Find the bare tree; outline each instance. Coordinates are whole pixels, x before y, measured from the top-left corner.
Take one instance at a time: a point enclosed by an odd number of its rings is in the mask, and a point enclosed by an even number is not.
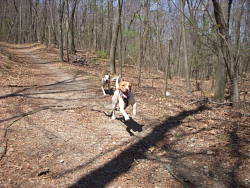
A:
[[[70,16],[69,28],[70,30],[70,45],[69,49],[70,47],[70,51],[73,55],[74,54],[76,53],[76,49],[74,39],[75,41],[74,31],[75,27],[74,29],[74,21],[76,8],[78,0],[72,0],[72,8]]]
[[[113,0],[106,0],[108,1],[107,4],[108,4],[107,7],[107,14],[108,12],[107,19],[106,32],[105,43],[105,47],[107,52],[110,53],[111,46],[112,36],[112,26],[113,22],[112,24],[113,7]]]
[[[180,0],[181,16],[181,22],[182,38],[183,49],[184,61],[184,68],[186,80],[187,88],[188,86],[188,91],[191,91],[190,79],[189,74],[188,55],[187,48],[186,36],[185,21],[184,12],[185,4],[186,0]]]
[[[70,23],[70,18],[68,17],[70,17],[69,13],[70,15],[69,4],[69,0],[66,0],[66,29],[65,36],[66,34],[65,38],[66,42],[65,40],[66,45],[65,43],[66,49],[66,61],[69,62],[69,29],[70,31],[69,27]]]
[[[41,41],[43,44],[46,40],[47,25],[47,14],[48,16],[47,11],[47,0],[44,0],[43,15],[43,21],[42,26],[41,30],[42,28],[41,33]]]
[[[232,44],[230,39],[229,41],[229,26],[230,14],[232,2],[232,0],[229,0],[227,6],[227,15],[225,16],[221,7],[221,5],[217,0],[213,0],[214,12],[214,14],[218,29],[218,33],[220,41],[220,45],[219,49],[224,61],[222,62],[226,68],[229,79],[229,84],[230,98],[234,105],[237,105],[239,101],[238,78],[238,59],[235,55],[232,50]],[[224,19],[226,16],[226,20]],[[222,90],[225,88],[221,88]]]
[[[117,11],[116,21],[113,29],[112,39],[110,53],[110,66],[111,72],[115,74],[116,73],[115,58],[117,45],[118,33],[119,33],[121,14],[122,10],[123,0],[118,0],[118,4]]]
[[[146,0],[144,1],[143,16],[143,24],[140,28],[140,34],[139,41],[140,39],[139,47],[139,51],[138,68],[137,66],[138,72],[138,79],[137,83],[139,87],[141,83],[141,76],[142,64],[144,60],[145,56],[146,49],[148,36],[148,32],[149,28],[148,29],[149,20],[149,16],[150,0]]]
[[[168,70],[171,63],[171,59],[172,47],[172,40],[169,40],[168,49],[168,57],[167,61],[165,65],[165,71],[164,86],[163,95],[166,96],[166,94],[168,86],[168,79],[169,75],[168,74],[169,70]]]
[[[63,59],[64,55],[64,49],[63,45],[64,47],[63,32],[63,17],[65,4],[65,0],[60,0],[59,9],[59,49],[60,47],[59,53],[59,57],[61,61],[65,60]]]

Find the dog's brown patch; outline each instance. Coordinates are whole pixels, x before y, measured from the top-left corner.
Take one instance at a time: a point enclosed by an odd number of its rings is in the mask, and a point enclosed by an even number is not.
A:
[[[129,82],[125,81],[121,81],[119,84],[119,89],[123,92],[125,93],[126,92],[130,91],[132,87],[132,84]]]

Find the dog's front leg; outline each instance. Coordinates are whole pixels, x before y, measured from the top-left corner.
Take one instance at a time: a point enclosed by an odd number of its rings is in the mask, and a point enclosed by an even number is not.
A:
[[[119,103],[120,108],[120,112],[121,112],[125,119],[125,121],[129,120],[130,119],[128,115],[125,110],[125,104],[123,100],[120,100]]]
[[[115,93],[112,98],[112,106],[111,119],[114,120],[116,119],[115,114],[116,107],[118,103],[118,98],[116,93]]]
[[[117,103],[113,104],[112,105],[112,110],[111,115],[111,119],[114,120],[116,119],[115,115],[115,111],[117,104]]]
[[[104,95],[106,95],[105,91],[102,85],[102,90]]]

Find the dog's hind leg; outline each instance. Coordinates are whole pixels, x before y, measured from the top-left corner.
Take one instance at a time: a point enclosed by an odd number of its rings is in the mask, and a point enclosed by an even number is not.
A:
[[[112,106],[111,119],[114,120],[116,119],[115,114],[116,107],[118,103],[118,100],[117,93],[113,95],[112,100]]]
[[[132,105],[132,110],[133,116],[137,116],[136,115],[137,110],[136,112],[137,104],[135,103],[133,104]]]
[[[115,115],[115,111],[116,109],[117,103],[112,103],[112,110],[111,115],[111,119],[114,120],[116,119]]]

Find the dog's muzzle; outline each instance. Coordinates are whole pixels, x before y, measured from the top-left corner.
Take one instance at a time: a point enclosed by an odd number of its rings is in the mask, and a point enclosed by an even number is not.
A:
[[[108,79],[106,79],[104,80],[106,84],[110,82],[110,80]]]

